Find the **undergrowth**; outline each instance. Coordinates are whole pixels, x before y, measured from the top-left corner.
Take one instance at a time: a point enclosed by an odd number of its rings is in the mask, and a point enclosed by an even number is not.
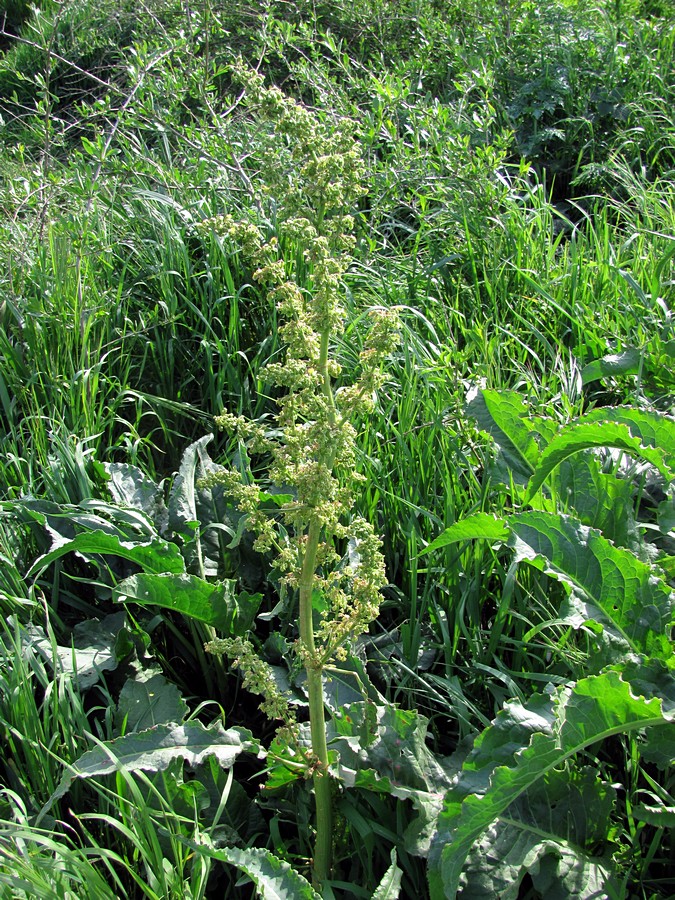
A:
[[[0,51],[0,415],[5,450],[0,461],[0,654],[0,883],[7,896],[114,897],[314,896],[316,828],[308,704],[324,707],[332,827],[319,878],[323,897],[669,897],[673,895],[672,778],[673,396],[675,243],[673,2],[515,3],[266,1],[259,4],[47,1],[5,4]],[[274,263],[299,292],[294,314],[321,286],[307,233],[289,233],[287,197],[316,209],[332,182],[298,184],[293,141],[275,149],[273,127],[236,80],[243,60],[325,136],[349,121],[361,187],[343,202],[351,237],[339,270],[340,327],[330,330],[331,393],[362,381],[373,310],[397,310],[399,341],[367,391],[368,409],[352,416],[353,445],[339,478],[355,475],[349,515],[379,535],[385,570],[377,617],[353,631],[310,700],[292,580],[218,481],[227,469],[281,528],[275,540],[290,548],[310,524],[280,519],[298,487],[272,454],[283,442],[283,386],[295,336],[260,268]],[[292,711],[294,738],[278,736],[239,668],[203,649],[218,638],[236,642]],[[335,532],[335,572],[347,583],[359,566],[358,542]],[[240,424],[256,422],[267,443],[252,451],[249,434],[217,431],[212,420],[224,410]],[[326,630],[325,598],[317,589],[309,603]],[[259,247],[247,246],[241,222],[255,227]],[[278,240],[278,258],[253,259]],[[328,584],[328,557],[315,571]]]

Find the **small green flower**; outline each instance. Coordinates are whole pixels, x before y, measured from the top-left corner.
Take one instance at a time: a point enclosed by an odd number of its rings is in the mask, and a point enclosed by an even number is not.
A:
[[[273,198],[277,238],[263,239],[263,223],[237,222],[229,214],[205,222],[251,261],[254,280],[265,285],[282,321],[279,330],[284,346],[283,358],[267,365],[263,376],[280,391],[274,428],[223,411],[215,423],[245,443],[249,451],[267,454],[269,482],[295,497],[275,511],[261,507],[262,491],[231,469],[208,477],[219,482],[246,517],[247,527],[256,534],[255,549],[276,554],[273,564],[285,588],[298,593],[298,638],[294,649],[306,673],[312,731],[316,804],[324,810],[322,834],[318,834],[314,868],[319,882],[327,876],[330,841],[328,767],[321,672],[334,660],[346,660],[350,643],[377,618],[381,591],[386,582],[381,543],[370,524],[354,514],[355,498],[363,479],[356,471],[356,419],[371,410],[377,390],[385,382],[384,363],[398,342],[397,310],[378,308],[370,312],[371,328],[359,361],[358,378],[352,383],[341,383],[342,369],[334,354],[335,340],[343,331],[346,317],[344,280],[355,244],[353,209],[364,192],[364,167],[353,121],[324,121],[276,88],[265,88],[262,77],[239,64],[234,74],[245,87],[248,106],[262,125],[264,148],[260,170],[261,194]],[[265,697],[261,708],[289,728],[295,722],[265,663],[261,661],[250,643],[240,639],[209,644],[211,651],[227,653],[242,672],[246,688]],[[325,600],[320,624],[315,625],[313,601],[316,591]]]

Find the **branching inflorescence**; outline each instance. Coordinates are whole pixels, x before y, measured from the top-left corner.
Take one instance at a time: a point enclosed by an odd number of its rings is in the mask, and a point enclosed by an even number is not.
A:
[[[266,381],[279,390],[275,427],[224,412],[216,418],[218,426],[236,435],[251,455],[262,454],[270,460],[268,480],[292,497],[272,513],[263,503],[267,493],[256,483],[245,483],[237,469],[226,470],[215,476],[247,518],[247,527],[257,535],[255,548],[276,553],[275,565],[284,584],[299,597],[299,635],[295,648],[307,676],[312,746],[311,770],[315,785],[317,830],[313,870],[317,886],[329,876],[331,848],[331,794],[322,682],[324,669],[332,662],[346,658],[348,646],[376,618],[385,575],[380,543],[370,523],[354,514],[355,497],[363,478],[356,472],[355,423],[372,408],[376,391],[384,382],[383,363],[398,343],[397,310],[377,308],[370,311],[371,326],[360,357],[356,380],[345,385],[335,353],[335,340],[344,328],[343,277],[351,261],[355,244],[352,211],[363,192],[364,167],[351,120],[324,121],[276,88],[265,88],[260,75],[240,67],[235,73],[245,86],[247,105],[266,130],[260,177],[262,210],[267,198],[274,206],[274,237],[264,239],[261,224],[224,215],[205,223],[242,250],[255,268],[253,279],[265,285],[283,323],[279,329],[285,348],[283,361],[266,365]],[[208,646],[212,652],[229,654],[243,671],[246,685],[265,695],[265,710],[288,726],[294,721],[247,641],[218,639]]]

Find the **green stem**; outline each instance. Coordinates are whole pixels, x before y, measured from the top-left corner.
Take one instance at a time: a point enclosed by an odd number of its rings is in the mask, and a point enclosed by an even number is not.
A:
[[[330,331],[327,330],[321,333],[320,347],[320,351],[318,363],[318,369],[322,378],[321,390],[328,401],[329,405],[329,415],[331,424],[334,425],[336,418],[336,407],[330,377],[328,373],[328,357],[329,349]]]
[[[332,843],[332,802],[330,778],[328,770],[328,755],[322,681],[323,666],[317,661],[314,636],[312,594],[321,526],[317,521],[312,521],[308,530],[307,541],[299,584],[300,606],[300,636],[307,655],[306,667],[309,699],[310,727],[313,753],[318,763],[313,777],[315,792],[316,814],[316,838],[313,865],[313,880],[319,888],[327,878],[331,867]]]
[[[307,655],[305,666],[307,677],[312,750],[317,763],[313,778],[315,792],[316,814],[316,836],[313,865],[313,881],[319,889],[330,874],[332,851],[332,802],[323,693],[323,663],[317,654],[314,636],[313,607],[312,600],[317,554],[321,533],[321,523],[312,519],[307,532],[307,539],[299,581],[300,607],[300,637]],[[321,391],[328,398],[331,408],[331,419],[334,423],[335,411],[331,382],[327,370],[330,330],[326,329],[321,335],[320,351],[318,367],[322,377]]]

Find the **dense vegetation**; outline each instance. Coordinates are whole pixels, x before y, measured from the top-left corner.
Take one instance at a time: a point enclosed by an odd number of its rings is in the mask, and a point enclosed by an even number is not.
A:
[[[665,899],[675,895],[675,660],[672,637],[675,573],[675,7],[671,1],[317,0],[144,0],[5,0],[0,50],[0,414],[4,452],[0,458],[0,896],[13,898],[420,897]]]

